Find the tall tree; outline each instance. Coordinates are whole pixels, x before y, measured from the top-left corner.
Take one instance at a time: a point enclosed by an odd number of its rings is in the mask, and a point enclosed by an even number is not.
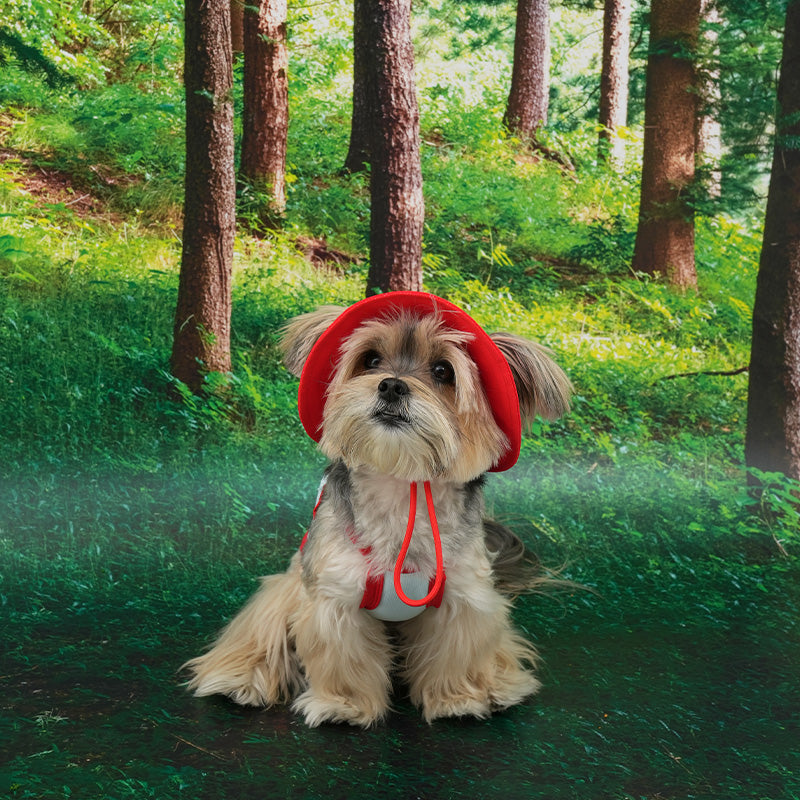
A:
[[[375,104],[369,116],[371,162],[370,181],[371,203],[370,244],[370,264],[367,282],[367,294],[392,290],[420,290],[422,286],[421,254],[424,211],[420,157],[419,115],[417,103],[410,21],[411,0],[372,0],[367,22],[367,41],[371,43],[367,96]]]
[[[370,19],[370,0],[354,0],[353,32],[353,105],[351,121],[351,130],[348,153],[345,159],[344,169],[349,172],[362,172],[370,161],[370,151],[369,144],[371,123],[369,118],[370,108],[374,106],[374,101],[370,101],[367,96],[368,89],[371,84],[368,74],[370,67],[370,53],[372,45],[369,39]]]
[[[549,9],[549,0],[518,0],[511,85],[503,124],[509,131],[523,139],[535,138],[536,131],[547,123],[549,96],[550,44]]]
[[[683,289],[696,288],[697,280],[694,252],[694,213],[688,197],[695,175],[697,88],[695,61],[699,31],[701,0],[652,0],[650,19],[650,38],[646,80],[644,145],[639,216],[633,262],[633,269],[646,273],[665,275],[673,286]]]
[[[697,153],[696,164],[704,175],[705,188],[709,197],[719,197],[721,193],[722,136],[720,119],[721,99],[718,34],[723,22],[722,16],[715,0],[701,0],[701,42],[707,52],[706,57],[707,66],[702,72],[698,89],[699,102],[696,141]]]
[[[602,64],[599,109],[599,132],[598,155],[601,161],[608,161],[616,168],[621,168],[624,163],[625,149],[625,142],[618,134],[618,129],[625,126],[627,121],[628,83],[631,11],[631,0],[605,0],[602,53]]]
[[[244,51],[244,4],[245,0],[230,0],[231,30],[232,48],[235,55]]]
[[[285,207],[285,165],[289,117],[288,106],[288,59],[286,35],[287,0],[257,0],[255,4],[245,6],[244,22],[243,136],[240,169],[242,180],[270,198],[265,220],[273,223],[282,213]]]
[[[230,323],[231,301],[230,280],[235,228],[235,184],[232,85],[232,59],[229,0],[185,0],[184,75],[186,103],[186,160],[184,216],[181,264],[171,363],[173,374],[196,392],[203,386],[203,372],[230,372]]]
[[[768,471],[779,471],[800,480],[800,0],[790,0],[787,10],[777,101],[777,114],[774,149],[754,310],[749,383],[745,460],[749,466]]]

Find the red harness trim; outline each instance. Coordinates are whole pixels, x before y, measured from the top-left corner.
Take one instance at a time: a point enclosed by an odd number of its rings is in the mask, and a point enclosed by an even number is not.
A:
[[[411,483],[411,500],[408,527],[401,552],[394,571],[395,590],[402,601],[407,605],[417,607],[421,606],[439,608],[442,602],[446,580],[442,565],[441,547],[429,484],[426,480],[425,491],[430,519],[435,531],[434,539],[437,552],[437,574],[429,580],[429,594],[420,600],[413,600],[405,596],[399,584],[401,574],[409,574],[415,571],[404,569],[402,565],[409,547],[416,507],[416,483]],[[377,608],[382,599],[385,581],[385,573],[375,574],[368,572],[364,594],[359,607],[369,611]],[[317,511],[323,499],[324,482],[312,513],[312,518],[316,517]],[[372,550],[368,547],[359,550],[370,563]],[[309,531],[305,532],[299,547],[301,554],[307,542]],[[351,530],[350,537],[354,544],[358,544]]]
[[[380,603],[383,595],[385,577],[382,573],[377,575],[368,574],[365,590],[360,607],[367,610],[375,609]],[[432,577],[429,582],[429,595],[423,599],[425,607],[439,608],[443,598],[445,583],[445,578],[443,578],[438,588],[436,588],[436,577]],[[410,603],[403,600],[407,605],[421,606],[423,601],[414,601]],[[403,570],[403,574],[409,574],[411,570]],[[362,552],[369,553],[369,547]]]

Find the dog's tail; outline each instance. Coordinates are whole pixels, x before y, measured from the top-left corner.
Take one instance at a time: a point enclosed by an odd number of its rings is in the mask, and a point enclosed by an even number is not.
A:
[[[558,571],[545,568],[536,556],[527,549],[521,539],[507,527],[491,519],[484,519],[485,543],[491,559],[496,590],[505,595],[512,596],[525,593],[540,592],[550,589],[578,588],[576,584],[558,577]]]
[[[187,669],[193,674],[186,687],[197,696],[219,694],[226,695],[241,705],[269,706],[290,700],[304,685],[304,678],[290,634],[290,615],[295,612],[301,601],[300,595],[303,591],[298,557],[287,572],[262,579],[262,587],[221,633],[211,649],[206,653],[187,662],[181,669]]]

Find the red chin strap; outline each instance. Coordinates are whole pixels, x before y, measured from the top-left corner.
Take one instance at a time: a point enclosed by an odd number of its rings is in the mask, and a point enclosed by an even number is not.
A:
[[[429,481],[424,481],[424,489],[433,538],[436,558],[436,571],[435,580],[428,594],[420,600],[414,600],[406,596],[401,585],[401,575],[403,571],[403,566],[412,538],[415,521],[417,501],[417,482],[411,482],[410,489],[409,516],[403,544],[394,569],[394,587],[398,597],[404,604],[413,607],[427,606],[439,593],[445,580],[442,549],[440,535]]]

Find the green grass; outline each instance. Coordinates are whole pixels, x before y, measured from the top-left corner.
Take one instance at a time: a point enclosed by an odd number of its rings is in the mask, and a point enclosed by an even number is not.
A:
[[[674,375],[741,367],[748,359],[750,315],[760,243],[758,224],[701,219],[696,236],[701,293],[681,296],[626,269],[635,217],[636,178],[616,179],[591,164],[591,137],[579,128],[567,142],[580,165],[574,177],[533,159],[499,135],[495,88],[475,98],[428,75],[423,85],[423,159],[428,213],[425,242],[426,287],[464,305],[485,327],[523,333],[549,345],[576,385],[573,409],[562,421],[534,424],[515,469],[489,478],[487,500],[491,513],[514,528],[547,565],[593,590],[519,598],[514,618],[542,651],[540,697],[487,721],[447,721],[426,726],[398,688],[395,711],[384,726],[365,732],[332,725],[311,731],[285,709],[255,711],[185,694],[177,669],[204,646],[255,587],[257,576],[282,569],[303,535],[324,462],[296,419],[296,381],[280,366],[276,337],[287,318],[323,303],[351,303],[363,293],[368,212],[365,178],[338,176],[348,132],[341,65],[317,63],[308,49],[296,69],[287,231],[236,238],[232,373],[226,395],[190,396],[167,375],[180,246],[170,222],[180,195],[180,155],[169,85],[157,85],[158,103],[116,85],[60,98],[18,77],[4,89],[12,110],[6,144],[86,180],[110,204],[103,218],[84,219],[64,204],[41,204],[21,189],[23,167],[9,162],[0,172],[0,476],[0,796],[36,798],[407,797],[614,798],[760,798],[800,798],[800,759],[791,744],[800,735],[798,513],[787,484],[774,478],[759,505],[747,494],[743,452],[747,376]],[[311,266],[298,251],[297,235],[318,237],[361,259],[336,274]],[[132,177],[114,185],[97,174]]]
[[[280,569],[299,540],[319,472],[295,459],[248,463],[243,455],[200,452],[193,467],[149,476],[123,471],[11,486],[16,512],[3,536],[2,567],[4,708],[0,733],[13,746],[0,770],[3,790],[13,797],[159,797],[353,796],[492,797],[791,797],[797,795],[797,755],[785,745],[799,734],[795,686],[797,562],[774,558],[765,545],[724,535],[725,514],[714,509],[708,486],[671,471],[546,469],[527,459],[508,476],[491,478],[491,505],[549,559],[569,558],[564,574],[598,591],[519,600],[515,618],[542,650],[544,690],[538,699],[485,722],[453,721],[427,726],[399,693],[394,714],[377,730],[364,732],[333,726],[310,731],[284,709],[261,712],[236,708],[219,699],[193,700],[181,688],[176,670],[244,600],[259,573]],[[709,528],[695,531],[686,525],[698,520]]]
[[[50,798],[346,796],[637,798],[783,798],[800,796],[798,756],[785,746],[800,733],[794,666],[800,653],[796,624],[798,598],[797,516],[777,503],[756,514],[748,506],[740,463],[746,377],[657,380],[676,371],[735,363],[746,351],[746,333],[736,310],[701,297],[676,297],[657,285],[604,276],[577,285],[556,279],[517,297],[476,277],[446,275],[441,286],[485,324],[531,333],[552,345],[578,387],[573,412],[562,422],[536,425],[513,472],[491,478],[487,497],[492,513],[512,525],[546,563],[596,591],[520,599],[515,618],[542,651],[544,689],[539,698],[485,722],[453,721],[427,726],[398,690],[395,712],[384,726],[365,732],[333,726],[309,731],[284,708],[261,712],[186,696],[177,671],[183,660],[197,653],[254,588],[256,576],[282,569],[303,534],[323,462],[296,422],[295,382],[277,362],[276,331],[288,317],[322,302],[348,302],[360,296],[361,275],[332,279],[308,266],[282,234],[267,242],[242,238],[237,244],[234,327],[235,363],[230,408],[213,399],[179,397],[166,373],[178,247],[141,229],[94,226],[62,212],[38,211],[9,188],[1,225],[15,240],[0,270],[1,418],[0,562],[3,698],[0,788],[8,797]]]

